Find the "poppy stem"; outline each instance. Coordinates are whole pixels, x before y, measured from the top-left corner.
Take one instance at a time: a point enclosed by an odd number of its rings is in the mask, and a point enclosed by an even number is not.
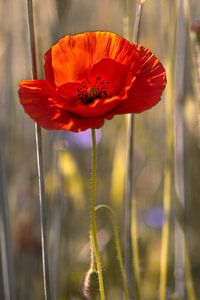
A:
[[[124,287],[125,299],[128,300],[130,299],[126,280],[124,267],[122,253],[120,243],[119,233],[116,218],[116,216],[112,208],[107,205],[101,204],[103,205],[100,205],[96,206],[96,211],[103,208],[107,210],[110,214],[111,221],[114,235],[114,238],[117,255],[118,260],[120,269],[123,286]]]
[[[133,159],[134,155],[134,114],[128,115],[127,138],[127,155],[126,178],[125,202],[125,249],[124,253],[125,261],[125,272],[129,290],[132,299],[134,294],[133,285],[133,272],[132,268],[133,264],[132,249],[132,239],[131,235],[132,219],[132,210],[133,188],[133,177],[134,163]],[[139,38],[140,24],[142,14],[142,10],[143,6],[142,1],[138,0],[137,2],[135,22],[134,27],[133,38],[133,42],[137,43]],[[138,259],[133,261],[139,265]],[[136,290],[141,290],[138,286]],[[140,269],[134,266],[134,269]]]
[[[91,253],[90,256],[91,254],[90,263],[90,269],[92,272],[96,271],[95,256],[95,249],[94,251],[95,247],[93,242],[92,233],[90,229],[90,242],[91,246],[90,244],[91,249]]]
[[[91,244],[92,250],[95,254],[96,261],[98,274],[99,286],[101,300],[105,300],[105,295],[103,279],[102,270],[101,260],[100,253],[97,236],[96,221],[95,212],[95,208],[96,188],[96,136],[95,129],[93,128],[91,129],[92,133],[92,178],[91,199],[91,226],[90,230],[91,234]]]
[[[37,161],[38,172],[39,190],[40,215],[41,238],[42,250],[42,256],[43,278],[45,300],[52,300],[51,292],[50,277],[48,257],[48,251],[47,230],[47,226],[46,203],[45,196],[44,173],[43,169],[42,150],[42,143],[41,128],[35,123],[35,135],[36,141]],[[32,75],[33,79],[37,79],[37,67],[36,50],[35,41],[34,26],[33,9],[33,5],[32,0],[27,0],[28,22],[29,27],[30,43],[31,49],[32,71]]]

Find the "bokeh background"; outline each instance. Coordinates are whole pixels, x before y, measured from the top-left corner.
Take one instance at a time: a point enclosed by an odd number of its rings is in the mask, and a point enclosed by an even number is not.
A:
[[[138,237],[143,300],[158,300],[161,248],[161,234],[165,218],[163,203],[167,121],[166,106],[170,96],[174,102],[179,100],[178,113],[175,108],[175,119],[182,121],[182,134],[176,135],[175,154],[178,143],[182,170],[176,182],[182,181],[183,201],[182,227],[187,241],[187,251],[196,298],[189,298],[186,291],[185,299],[200,299],[200,180],[200,137],[198,120],[200,95],[199,93],[196,56],[198,47],[194,35],[190,31],[191,24],[200,18],[200,0],[187,1],[175,0],[145,0],[140,30],[140,43],[151,50],[165,66],[170,64],[173,68],[170,73],[173,84],[163,96],[161,102],[151,110],[135,117],[134,184],[134,197],[137,205],[138,227]],[[0,165],[1,214],[6,214],[8,230],[7,234],[9,246],[10,267],[12,271],[16,300],[39,300],[43,298],[38,189],[34,123],[23,111],[18,99],[18,81],[22,79],[31,79],[31,65],[27,18],[26,0],[8,1],[0,0],[0,153]],[[49,249],[54,300],[75,300],[84,299],[82,292],[83,279],[89,267],[89,245],[91,153],[90,131],[79,134],[42,130],[46,193],[48,209]],[[43,55],[49,47],[65,34],[97,30],[111,31],[132,39],[136,7],[136,1],[110,0],[52,0],[44,1],[34,0],[35,28],[39,74],[39,79],[43,79]],[[112,120],[106,122],[104,127],[97,132],[98,145],[97,203],[109,204],[115,210],[119,227],[122,247],[124,242],[124,183],[126,152],[126,136],[127,120],[125,116],[117,116]],[[97,212],[98,229],[102,253],[106,289],[109,300],[122,298],[122,287],[110,220],[104,210]],[[177,280],[187,287],[183,269],[175,270],[175,239],[176,199],[172,196],[170,219],[170,245],[168,251],[168,262],[167,299],[172,299]],[[3,275],[0,271],[0,299],[6,299],[3,293]],[[4,263],[3,247],[2,245],[0,263],[2,272]],[[181,15],[181,4],[185,5],[184,15]],[[176,237],[181,239],[181,234]]]

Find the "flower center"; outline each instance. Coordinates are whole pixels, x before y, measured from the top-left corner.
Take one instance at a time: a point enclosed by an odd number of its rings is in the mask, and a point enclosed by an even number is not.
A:
[[[88,97],[93,98],[99,97],[98,96],[99,92],[97,87],[95,86],[91,86],[93,87],[89,87],[87,90],[87,93]]]
[[[108,89],[109,87],[109,82],[102,80],[100,76],[98,76],[97,78],[96,76],[96,81],[91,83],[89,78],[88,80],[88,78],[80,83],[77,89],[78,94],[78,98],[79,96],[81,102],[86,105],[91,103],[94,102],[95,99],[100,98],[98,99],[103,99],[107,97],[109,97]]]

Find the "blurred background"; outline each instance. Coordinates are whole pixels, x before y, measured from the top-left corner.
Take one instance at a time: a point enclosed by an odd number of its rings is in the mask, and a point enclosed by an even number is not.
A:
[[[181,1],[171,0],[145,0],[140,30],[140,43],[152,51],[169,71],[168,87],[159,104],[148,112],[135,116],[134,182],[134,197],[137,207],[139,252],[143,300],[158,300],[162,229],[165,222],[165,212],[163,206],[167,141],[168,115],[168,101],[173,104],[173,111],[175,118],[173,133],[175,137],[174,151],[175,165],[171,162],[170,167],[175,167],[175,177],[172,182],[172,190],[179,190],[171,195],[170,225],[168,259],[167,299],[200,299],[200,240],[199,236],[200,228],[200,133],[198,124],[200,93],[197,69],[199,61],[196,59],[200,52],[195,33],[190,31],[191,25],[200,18],[200,0]],[[9,250],[6,254],[9,259],[16,299],[21,300],[39,300],[43,298],[38,189],[34,123],[23,111],[18,99],[18,81],[22,79],[31,79],[31,65],[26,1],[0,1],[0,141],[1,239],[3,226],[7,227],[6,236]],[[66,131],[52,131],[42,130],[46,193],[48,209],[49,249],[54,300],[74,300],[85,299],[82,294],[83,279],[89,267],[90,256],[89,247],[91,152],[90,130],[77,135]],[[44,78],[43,67],[43,56],[47,49],[64,35],[78,32],[100,30],[111,31],[132,39],[136,7],[136,1],[114,0],[52,0],[44,1],[34,0],[35,28],[39,74],[40,79]],[[106,122],[104,127],[97,132],[98,148],[97,193],[97,203],[109,204],[115,210],[119,227],[122,247],[124,242],[124,184],[126,149],[126,116],[117,116],[112,120]],[[108,215],[102,210],[97,213],[97,218],[104,269],[105,282],[108,299],[122,299],[122,287],[111,225]],[[176,260],[182,250],[176,246],[177,240],[182,242],[183,235],[186,240],[189,263],[189,277],[184,276],[184,265],[176,267]],[[197,298],[189,298],[187,284],[189,279]],[[3,293],[3,272],[0,272],[0,299],[6,299]],[[175,298],[176,282],[184,292],[182,298]],[[3,239],[1,241],[1,270],[4,270],[4,256]],[[181,226],[177,229],[177,205]]]

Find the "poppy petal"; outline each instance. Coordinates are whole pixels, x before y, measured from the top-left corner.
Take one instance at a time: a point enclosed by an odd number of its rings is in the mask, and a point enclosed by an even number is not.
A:
[[[108,82],[108,87],[109,95],[111,96],[118,95],[123,87],[127,79],[127,76],[129,71],[128,67],[117,62],[112,59],[106,58],[108,59],[103,59],[99,62],[93,66],[90,75],[90,79],[95,82],[96,78],[100,77],[102,81],[103,80],[104,80]]]
[[[113,117],[113,111],[118,108],[127,97],[128,91],[131,87],[135,78],[129,73],[126,79],[126,83],[123,87],[119,94],[115,96],[103,99],[98,99],[94,100],[94,102],[87,105],[83,104],[80,99],[77,95],[77,91],[79,84],[77,83],[67,83],[57,88],[57,92],[62,97],[57,101],[56,105],[61,108],[77,116],[78,118],[105,117],[106,115],[111,113]]]
[[[56,86],[60,86],[68,82],[74,82],[81,81],[88,77],[93,65],[105,58],[113,59],[117,62],[132,68],[134,68],[136,72],[140,67],[138,62],[139,54],[137,45],[132,44],[122,37],[110,32],[87,32],[75,35],[68,35],[61,39],[45,54],[45,67],[46,79],[51,81],[54,80]]]
[[[157,104],[160,100],[161,95],[167,83],[165,71],[162,65],[154,55],[148,50],[143,48],[143,53],[141,61],[141,72],[136,78],[128,92],[128,96],[126,100],[122,104],[115,112],[117,114],[121,114],[133,112],[134,113],[139,113],[144,111],[148,109]]]
[[[44,58],[45,58],[44,70],[45,70],[46,79],[51,85],[55,87],[54,73],[52,65],[52,49],[51,49],[47,51]]]
[[[71,82],[69,82],[57,88],[57,91],[59,95],[63,98],[68,107],[69,104],[73,106],[78,105],[76,104],[80,103],[80,100],[78,96],[78,91],[77,91],[79,84],[77,83]]]
[[[78,132],[85,130],[89,128],[99,128],[103,126],[104,120],[103,118],[96,118],[80,119],[57,106],[56,103],[57,101],[56,94],[49,84],[44,80],[26,80],[19,83],[20,87],[19,92],[20,101],[23,106],[26,113],[30,115],[31,118],[44,128],[49,129],[61,129],[73,131]]]
[[[56,105],[62,109],[74,115],[78,118],[83,118],[88,119],[97,117],[98,118],[105,118],[107,114],[108,114],[112,113],[112,117],[113,115],[113,111],[118,108],[127,97],[127,91],[123,89],[123,94],[121,93],[120,95],[111,97],[111,98],[102,99],[98,99],[94,100],[94,102],[87,105],[81,103],[81,101],[76,98],[72,105],[69,102],[73,100],[72,99],[70,100],[71,90],[68,90],[69,87],[73,87],[73,83],[71,84],[66,84],[65,87],[65,95],[62,95],[66,98],[61,98],[57,101]],[[76,84],[74,84],[74,87],[76,87]]]
[[[166,77],[164,68],[155,56],[147,49],[140,45],[130,43],[129,41],[113,33],[107,32],[88,32],[80,34],[66,36],[48,50],[45,55],[45,70],[46,80],[24,81],[20,83],[20,87],[19,94],[21,102],[26,112],[37,122],[43,127],[51,129],[63,129],[75,131],[84,130],[88,128],[97,128],[103,125],[104,119],[111,119],[115,114],[134,113],[141,112],[150,108],[158,102],[166,84]]]

